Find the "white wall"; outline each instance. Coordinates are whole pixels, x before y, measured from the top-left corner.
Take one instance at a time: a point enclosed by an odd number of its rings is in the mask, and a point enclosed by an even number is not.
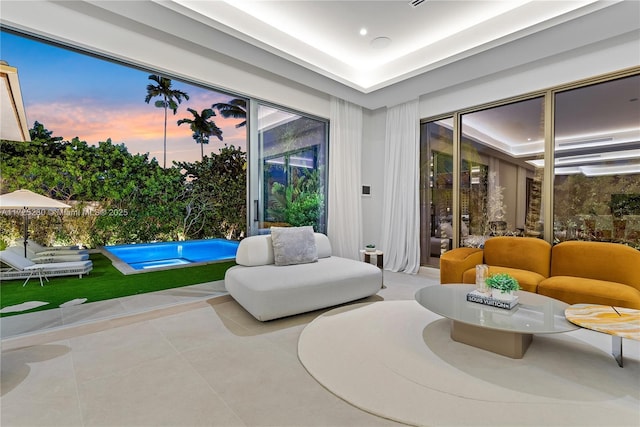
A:
[[[494,74],[460,85],[423,95],[420,99],[420,117],[426,118],[487,103],[549,88],[613,72],[640,65],[640,48],[638,34],[628,34],[582,48],[563,55],[550,58]]]
[[[362,172],[362,185],[371,186],[371,196],[362,196],[363,226],[363,240],[365,244],[373,243],[379,246],[381,242],[382,232],[382,207],[384,192],[384,146],[386,127],[386,107],[373,111],[364,109],[363,120]]]

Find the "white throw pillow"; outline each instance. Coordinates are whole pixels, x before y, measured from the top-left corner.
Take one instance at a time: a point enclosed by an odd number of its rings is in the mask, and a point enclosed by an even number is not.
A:
[[[245,266],[257,266],[274,264],[273,245],[270,235],[257,235],[253,236],[247,237],[241,241],[238,247],[236,255],[236,263]]]
[[[290,265],[317,262],[318,256],[313,227],[308,226],[302,227],[271,227],[271,236],[273,247],[275,265]]]

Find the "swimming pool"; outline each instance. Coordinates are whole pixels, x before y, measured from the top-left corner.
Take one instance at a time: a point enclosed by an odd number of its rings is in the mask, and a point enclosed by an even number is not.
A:
[[[151,269],[175,267],[196,263],[203,263],[234,259],[240,242],[224,239],[209,239],[185,241],[104,246],[107,255],[112,261],[115,267],[124,273],[131,273],[130,269],[138,271]]]

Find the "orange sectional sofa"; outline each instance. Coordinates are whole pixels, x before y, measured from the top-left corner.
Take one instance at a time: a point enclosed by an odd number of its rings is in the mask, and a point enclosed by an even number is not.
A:
[[[585,303],[608,305],[640,309],[640,251],[621,244],[600,242],[578,241],[566,241],[552,247],[547,241],[534,238],[501,236],[486,240],[484,249],[474,248],[460,248],[449,251],[441,256],[440,269],[440,283],[475,283],[475,264],[489,264],[489,274],[508,273],[518,280],[523,290],[548,296],[570,304]]]

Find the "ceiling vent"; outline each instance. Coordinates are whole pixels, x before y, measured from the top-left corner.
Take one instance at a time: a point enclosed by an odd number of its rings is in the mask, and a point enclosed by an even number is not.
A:
[[[409,3],[413,8],[417,7],[422,4],[425,0],[410,0]]]

